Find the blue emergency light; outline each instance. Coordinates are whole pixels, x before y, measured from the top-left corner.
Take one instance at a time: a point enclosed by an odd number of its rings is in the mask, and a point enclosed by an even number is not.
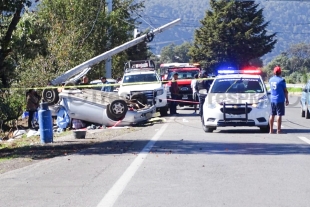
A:
[[[257,69],[244,69],[240,70],[232,69],[221,69],[223,70],[218,70],[218,75],[222,75],[237,74],[248,74],[259,75],[261,74],[261,70]]]

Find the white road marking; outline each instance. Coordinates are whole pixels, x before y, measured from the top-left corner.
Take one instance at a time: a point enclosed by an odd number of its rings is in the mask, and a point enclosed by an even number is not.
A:
[[[137,171],[142,164],[145,159],[156,142],[164,132],[168,126],[170,124],[164,124],[159,130],[152,138],[142,150],[139,154],[131,164],[117,181],[113,186],[107,193],[99,203],[96,207],[113,207],[113,206],[118,198],[122,193],[131,179]],[[173,116],[170,119],[176,118]]]
[[[183,118],[183,122],[189,122],[187,119]]]
[[[298,137],[298,138],[307,143],[310,144],[310,140],[305,137]]]

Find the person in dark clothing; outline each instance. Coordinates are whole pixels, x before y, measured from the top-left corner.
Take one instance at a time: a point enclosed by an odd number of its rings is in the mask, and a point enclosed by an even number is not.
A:
[[[29,114],[28,121],[28,127],[29,129],[33,129],[34,127],[32,124],[32,122],[34,115],[37,110],[39,106],[40,97],[34,89],[30,89],[27,93],[26,95],[27,103],[26,110],[27,110]]]
[[[201,79],[197,80],[195,88],[198,94],[199,102],[199,114],[202,118],[203,112],[203,105],[205,101],[206,95],[206,94],[201,93],[201,90],[206,89],[208,93],[210,86],[212,82],[208,80],[205,79],[208,78],[207,72],[203,70],[200,74],[200,78]]]
[[[171,97],[172,101],[170,103],[170,115],[177,114],[177,111],[176,113],[178,103],[177,101],[179,98],[179,89],[177,81],[178,77],[178,73],[174,73],[171,83],[170,91],[171,93]]]

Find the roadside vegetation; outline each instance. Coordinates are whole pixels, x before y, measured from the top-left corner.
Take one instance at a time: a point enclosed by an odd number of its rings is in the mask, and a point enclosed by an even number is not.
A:
[[[291,93],[301,93],[302,92],[302,88],[287,88],[288,92]]]
[[[143,2],[136,2],[132,0],[113,0],[113,11],[109,13],[104,1],[90,0],[74,0],[70,1],[56,0],[52,1],[46,0],[35,1],[27,0],[21,0],[19,1],[5,1],[0,7],[0,83],[0,121],[1,129],[6,131],[13,127],[15,122],[22,114],[25,109],[25,95],[27,90],[34,87],[41,89],[47,86],[49,82],[61,74],[81,63],[128,41],[133,38],[133,29],[141,23],[137,20],[139,14],[143,9]],[[118,54],[113,57],[113,77],[119,77],[123,71],[123,63],[129,59],[133,60],[148,57],[146,43],[142,43],[130,49]],[[97,79],[105,74],[105,62],[103,61],[92,69],[88,75],[90,79]]]

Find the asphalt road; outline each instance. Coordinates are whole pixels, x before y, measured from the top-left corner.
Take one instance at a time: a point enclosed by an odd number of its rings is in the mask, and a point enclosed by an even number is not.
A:
[[[192,114],[193,110],[185,109],[178,110],[179,115],[166,118],[166,122],[149,126],[140,131],[121,136],[73,155],[65,156],[47,160],[13,171],[0,175],[0,206],[83,206],[90,207],[95,206],[112,207],[159,207],[174,206],[178,207],[221,206],[251,207],[260,206],[292,206],[305,207],[310,205],[310,132],[310,121],[300,117],[300,110],[297,97],[290,97],[291,106],[287,107],[282,127],[285,134],[266,134],[260,133],[258,128],[245,127],[241,128],[219,128],[212,133],[206,133],[202,130],[199,117]]]

